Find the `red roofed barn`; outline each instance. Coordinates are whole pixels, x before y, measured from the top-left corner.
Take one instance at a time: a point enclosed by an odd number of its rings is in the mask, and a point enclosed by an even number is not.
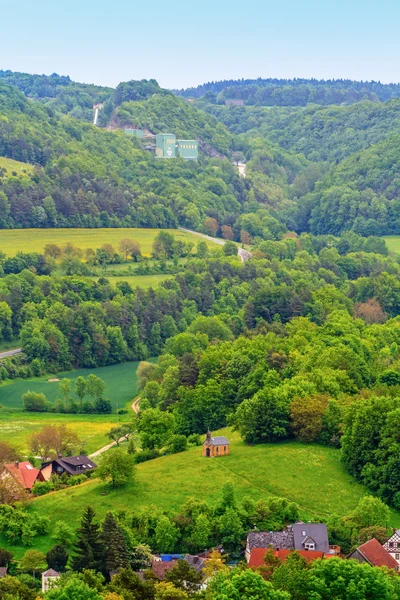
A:
[[[399,566],[397,562],[374,537],[373,539],[363,544],[351,553],[347,558],[351,558],[356,560],[361,563],[367,563],[373,566],[380,567],[385,566],[391,569],[398,570]]]

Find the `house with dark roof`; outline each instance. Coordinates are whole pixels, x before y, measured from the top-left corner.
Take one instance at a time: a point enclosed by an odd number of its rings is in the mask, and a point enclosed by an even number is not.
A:
[[[40,470],[35,468],[29,461],[22,461],[13,463],[5,464],[2,471],[1,478],[3,480],[8,479],[12,479],[21,487],[25,490],[31,491],[36,481],[45,481]]]
[[[93,460],[84,455],[68,457],[64,457],[60,455],[58,458],[42,463],[42,474],[47,482],[53,474],[60,475],[64,473],[68,475],[80,475],[80,474],[92,471],[98,467]]]
[[[384,547],[379,542],[376,537],[361,545],[346,557],[349,559],[354,559],[361,563],[367,563],[373,566],[380,567],[385,566],[391,569],[398,571],[399,567],[398,563]]]
[[[252,550],[256,548],[280,550],[316,551],[326,554],[334,554],[333,548],[329,546],[328,534],[326,524],[320,523],[308,523],[298,522],[285,528],[283,531],[272,531],[268,532],[258,531],[253,531],[248,534],[245,554],[247,562],[249,562]]]
[[[202,457],[214,457],[223,456],[229,454],[229,448],[230,444],[226,437],[220,436],[212,437],[211,432],[207,430],[206,438],[203,444],[202,449]]]
[[[330,553],[328,534],[326,524],[322,523],[307,523],[299,522],[290,526],[293,533],[294,541],[294,550],[310,550],[322,552],[328,554]]]

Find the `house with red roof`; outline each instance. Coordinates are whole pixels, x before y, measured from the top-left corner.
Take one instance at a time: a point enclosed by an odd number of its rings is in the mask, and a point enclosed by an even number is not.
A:
[[[373,566],[380,567],[385,566],[398,572],[399,566],[397,562],[385,548],[381,545],[377,539],[374,538],[361,545],[346,558],[354,559],[361,563],[367,563]]]
[[[1,475],[2,480],[12,479],[21,487],[25,490],[31,491],[36,481],[44,481],[44,478],[40,470],[36,468],[28,461],[17,462],[5,464]]]
[[[252,548],[249,561],[248,566],[255,569],[263,566],[264,562],[264,558],[269,549],[263,548]],[[312,562],[313,560],[325,558],[335,556],[332,554],[326,554],[322,551],[308,550],[299,550],[295,552],[296,552],[306,559],[307,563]],[[283,562],[285,562],[288,557],[294,550],[282,549],[272,549],[274,556]]]

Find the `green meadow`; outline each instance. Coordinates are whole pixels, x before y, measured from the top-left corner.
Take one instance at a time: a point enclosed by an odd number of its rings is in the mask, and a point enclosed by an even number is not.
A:
[[[122,238],[128,238],[135,239],[140,245],[142,253],[147,256],[151,255],[153,241],[161,229],[127,228],[110,228],[88,229],[71,228],[57,229],[52,229],[26,229],[0,230],[0,250],[9,256],[14,256],[19,252],[43,252],[45,244],[55,244],[62,246],[69,242],[84,250],[88,248],[96,249],[107,243],[111,244],[117,249]],[[197,243],[202,237],[184,232],[176,229],[166,230],[174,235],[176,240]],[[211,248],[216,246],[215,242],[205,241]]]
[[[93,506],[99,518],[103,518],[107,511],[132,510],[153,505],[171,512],[177,511],[188,497],[203,499],[212,504],[216,503],[226,482],[234,484],[238,501],[243,500],[246,496],[257,500],[272,496],[284,497],[301,505],[304,518],[311,519],[318,517],[324,518],[333,513],[341,515],[349,514],[368,490],[347,474],[341,462],[339,450],[319,445],[306,445],[296,442],[250,446],[244,444],[237,433],[227,429],[222,432],[231,441],[231,452],[229,456],[213,459],[202,458],[200,446],[179,454],[169,455],[138,465],[136,482],[115,491],[95,478],[81,485],[37,498],[29,503],[28,511],[49,516],[52,527],[56,521],[63,520],[74,527],[78,525],[82,510],[88,505]],[[35,540],[35,548],[46,552],[51,545],[51,538],[44,536]],[[390,524],[395,527],[400,526],[400,514],[393,511]],[[18,557],[25,551],[21,547],[11,547]],[[0,539],[0,545],[5,546],[5,540]]]
[[[34,171],[34,166],[29,164],[14,160],[8,158],[0,157],[0,170],[5,170],[5,176],[8,177],[15,175],[21,176],[26,175]]]

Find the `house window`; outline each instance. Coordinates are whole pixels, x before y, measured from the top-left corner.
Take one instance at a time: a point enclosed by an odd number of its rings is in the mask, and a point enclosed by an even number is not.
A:
[[[400,544],[398,541],[396,545],[398,549],[399,547],[400,549]]]
[[[315,544],[313,543],[306,543],[305,546],[306,549],[309,550],[314,550],[315,548]]]
[[[226,449],[227,449],[225,445],[224,447],[224,453],[226,453]]]
[[[394,546],[393,542],[389,542],[389,548],[393,548],[393,544]]]
[[[395,559],[398,560],[399,560],[400,555],[397,553],[395,555]]]
[[[306,536],[306,532],[304,529],[302,532],[303,537],[304,536]]]
[[[56,469],[58,473],[62,473],[63,472],[63,468],[61,466],[57,466],[57,469]]]
[[[217,445],[216,450],[217,454],[219,452],[219,448]]]

